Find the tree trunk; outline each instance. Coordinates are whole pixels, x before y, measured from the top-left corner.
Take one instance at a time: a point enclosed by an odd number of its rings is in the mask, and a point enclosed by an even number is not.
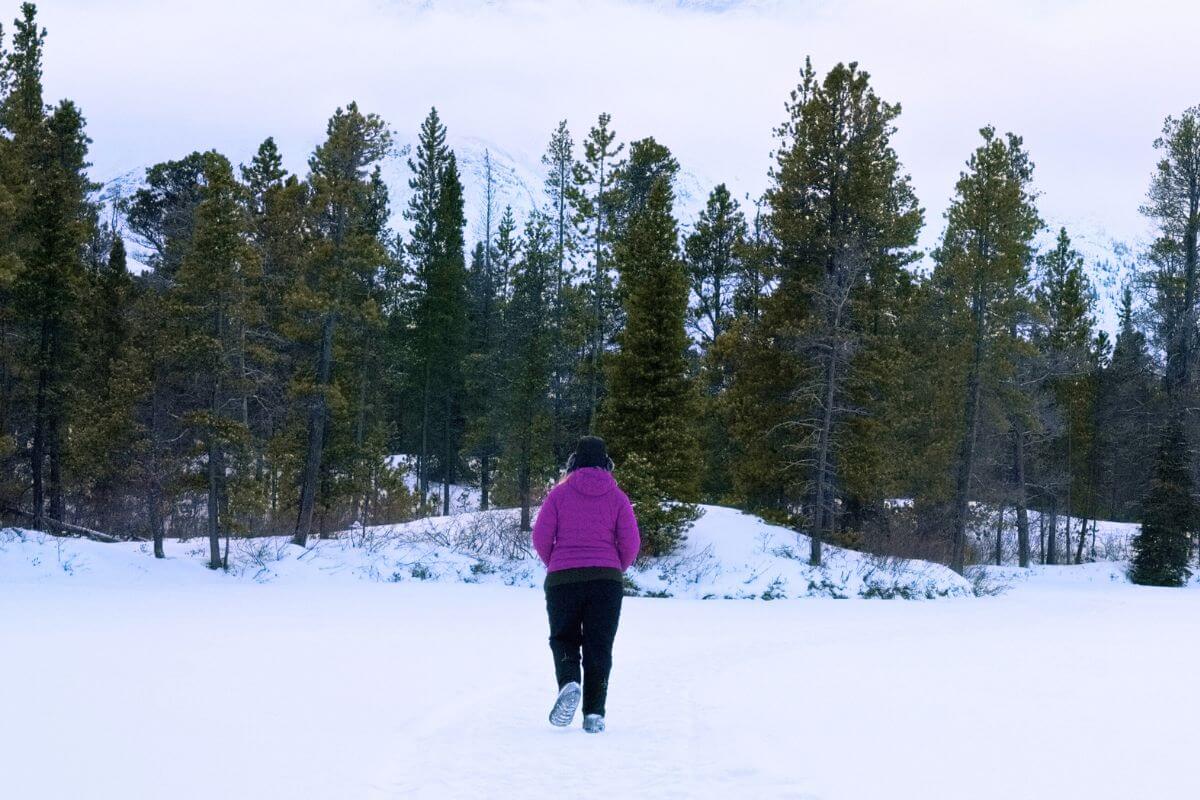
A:
[[[1087,532],[1088,522],[1085,518],[1081,520],[1081,526],[1079,531],[1076,551],[1075,556],[1075,564],[1082,564],[1082,556]]]
[[[367,488],[364,472],[365,462],[363,447],[365,436],[367,390],[369,378],[368,369],[370,349],[368,336],[368,343],[364,344],[359,379],[359,387],[355,425],[355,480],[364,482],[356,486],[352,497],[351,524],[358,522],[361,509],[365,503]]]
[[[428,466],[431,389],[431,367],[427,358],[424,368],[423,408],[421,430],[421,449],[418,466],[418,491],[422,506],[426,504],[428,493]]]
[[[450,516],[450,502],[452,474],[451,462],[452,458],[450,429],[451,399],[448,391],[444,399],[443,409],[444,413],[443,428],[443,442],[442,453],[443,463],[442,467],[443,481],[442,516]]]
[[[1021,568],[1028,568],[1030,560],[1030,549],[1026,483],[1025,467],[1024,434],[1023,426],[1019,424],[1015,428],[1014,443],[1014,500],[1016,508],[1016,513],[1018,548],[1018,563]]]
[[[161,491],[157,484],[157,480],[152,480],[148,494],[148,513],[153,541],[154,557],[160,559],[165,558],[163,521],[161,513]]]
[[[597,409],[600,355],[603,347],[604,333],[602,290],[606,282],[606,276],[602,262],[603,225],[604,217],[605,162],[602,158],[599,163],[599,180],[596,198],[596,220],[597,224],[594,248],[595,269],[594,314],[595,331],[592,345],[591,372],[589,386],[589,407],[587,432],[594,435]]]
[[[520,451],[520,463],[518,467],[518,490],[521,510],[520,519],[520,530],[524,532],[531,531],[531,479],[530,452],[527,443]]]
[[[48,437],[49,495],[49,519],[60,522],[65,521],[65,506],[62,476],[62,417],[56,408],[50,415],[47,433]]]
[[[956,484],[954,525],[952,536],[951,568],[960,574],[964,573],[965,559],[966,530],[969,518],[969,493],[974,464],[978,424],[981,383],[980,369],[982,365],[984,346],[984,312],[982,300],[977,298],[974,303],[975,328],[972,360],[968,374],[964,407],[965,428],[959,454]]]
[[[1040,510],[1038,515],[1039,529],[1039,560],[1042,565],[1046,564],[1045,529],[1045,510]]]
[[[1064,564],[1071,564],[1071,523],[1073,519],[1069,502],[1064,524],[1064,539],[1063,560]]]
[[[164,522],[162,512],[163,496],[161,452],[162,432],[162,397],[161,370],[157,349],[152,349],[150,354],[151,364],[150,434],[148,490],[147,494],[149,523],[154,544],[154,554],[156,558],[165,558],[164,543]]]
[[[1000,505],[998,510],[996,531],[995,544],[995,563],[998,567],[1003,565],[1003,551],[1002,542],[1004,515],[1004,506]]]
[[[308,424],[308,443],[304,468],[298,520],[293,540],[294,544],[305,547],[311,531],[323,450],[327,401],[326,395],[331,376],[333,353],[333,342],[336,317],[331,313],[326,315],[322,328],[322,340],[318,361],[316,395],[311,403]]]
[[[1057,498],[1052,496],[1051,501],[1049,521],[1047,527],[1045,563],[1049,565],[1055,565],[1058,563],[1057,552],[1057,525],[1058,521],[1057,504]]]
[[[490,457],[485,453],[481,458],[481,478],[480,482],[481,488],[481,510],[485,511],[489,509],[490,475]]]
[[[207,458],[208,462],[207,477],[208,490],[207,495],[207,529],[210,552],[210,559],[209,568],[218,569],[222,566],[220,551],[220,491],[219,487],[220,479],[218,472],[220,468],[220,459],[215,435],[211,430],[208,435]]]
[[[825,377],[822,393],[823,410],[817,448],[815,472],[815,491],[814,526],[811,532],[810,562],[811,566],[820,566],[822,562],[822,541],[829,531],[832,514],[830,498],[829,457],[832,432],[836,379],[837,381],[835,345],[831,340],[825,367]]]
[[[220,382],[215,377],[210,394],[209,412],[210,416],[207,435],[207,528],[210,551],[210,569],[219,569],[222,565],[220,548],[221,514],[220,502],[221,498],[221,486],[224,479],[223,462],[217,437],[216,425],[219,412],[219,402]]]
[[[45,496],[43,468],[45,462],[48,392],[48,370],[45,364],[48,358],[47,341],[48,337],[47,323],[43,320],[39,350],[39,362],[31,452],[32,500],[33,512],[32,525],[35,530],[44,530]]]

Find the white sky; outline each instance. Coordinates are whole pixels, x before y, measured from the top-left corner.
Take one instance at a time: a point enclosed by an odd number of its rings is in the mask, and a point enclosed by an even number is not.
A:
[[[95,177],[103,179],[132,168],[213,146],[242,161],[265,135],[275,135],[293,168],[300,171],[333,108],[354,98],[410,137],[430,105],[436,104],[454,134],[481,138],[535,162],[557,120],[567,117],[578,142],[599,111],[610,111],[622,140],[652,135],[671,147],[686,168],[711,181],[727,180],[738,194],[763,188],[774,127],[806,53],[821,72],[840,60],[856,60],[871,73],[880,96],[904,105],[895,144],[927,211],[927,244],[941,231],[941,212],[982,124],[1022,133],[1033,156],[1045,216],[1131,240],[1145,229],[1137,212],[1154,160],[1152,145],[1164,116],[1200,102],[1200,3],[1185,0],[911,1],[661,0],[480,0],[346,0],[324,3],[308,0],[43,0],[40,17],[49,30],[46,77],[49,98],[68,96],[80,103],[89,121]],[[18,11],[14,0],[3,5],[5,20]]]

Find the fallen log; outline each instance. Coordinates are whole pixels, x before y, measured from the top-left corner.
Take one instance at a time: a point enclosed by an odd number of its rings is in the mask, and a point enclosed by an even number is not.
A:
[[[59,536],[81,536],[96,541],[107,543],[119,543],[120,538],[104,532],[43,517],[43,524],[49,529],[44,532]],[[4,512],[32,521],[35,516],[31,513],[23,510],[5,506]]]

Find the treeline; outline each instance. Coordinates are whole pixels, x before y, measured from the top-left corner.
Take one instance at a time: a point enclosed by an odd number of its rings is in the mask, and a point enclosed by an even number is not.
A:
[[[878,97],[857,65],[838,65],[822,78],[807,64],[786,108],[766,194],[745,207],[720,184],[693,225],[681,229],[673,206],[677,159],[653,137],[622,144],[605,113],[577,144],[563,121],[546,148],[544,203],[525,215],[495,205],[490,168],[485,168],[483,238],[467,243],[462,179],[437,111],[429,112],[409,159],[411,196],[398,234],[379,166],[395,149],[386,122],[352,103],[335,112],[303,175],[289,174],[271,138],[240,168],[217,152],[194,153],[148,168],[143,188],[115,207],[103,207],[88,179],[84,117],[70,101],[47,106],[41,89],[42,39],[33,5],[25,4],[0,61],[0,496],[6,514],[39,529],[69,524],[149,538],[205,534],[214,568],[230,536],[287,532],[299,542],[348,527],[449,510],[454,485],[478,486],[481,506],[519,505],[523,523],[583,432],[605,435],[655,554],[671,550],[704,500],[740,506],[812,533],[814,564],[824,542],[944,560],[956,569],[994,554],[973,550],[974,502],[1007,509],[1019,530],[1019,562],[1087,559],[1085,519],[1141,519],[1157,475],[1191,475],[1187,442],[1194,441],[1197,231],[1200,220],[1200,142],[1196,110],[1167,121],[1145,211],[1160,227],[1137,284],[1127,289],[1115,340],[1095,328],[1095,294],[1066,230],[1042,253],[1032,162],[1019,137],[985,128],[958,182],[929,271],[916,245],[925,217],[891,141],[901,107]],[[1027,511],[1043,511],[1033,533]],[[131,251],[147,269],[130,271]]]

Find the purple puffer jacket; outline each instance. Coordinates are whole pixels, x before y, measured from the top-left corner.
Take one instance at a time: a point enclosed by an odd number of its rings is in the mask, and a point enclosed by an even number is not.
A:
[[[640,550],[640,536],[631,504],[609,471],[590,467],[577,469],[551,490],[541,507],[533,528],[532,537],[533,545],[550,572],[583,567],[608,567],[626,570],[632,565]]]

